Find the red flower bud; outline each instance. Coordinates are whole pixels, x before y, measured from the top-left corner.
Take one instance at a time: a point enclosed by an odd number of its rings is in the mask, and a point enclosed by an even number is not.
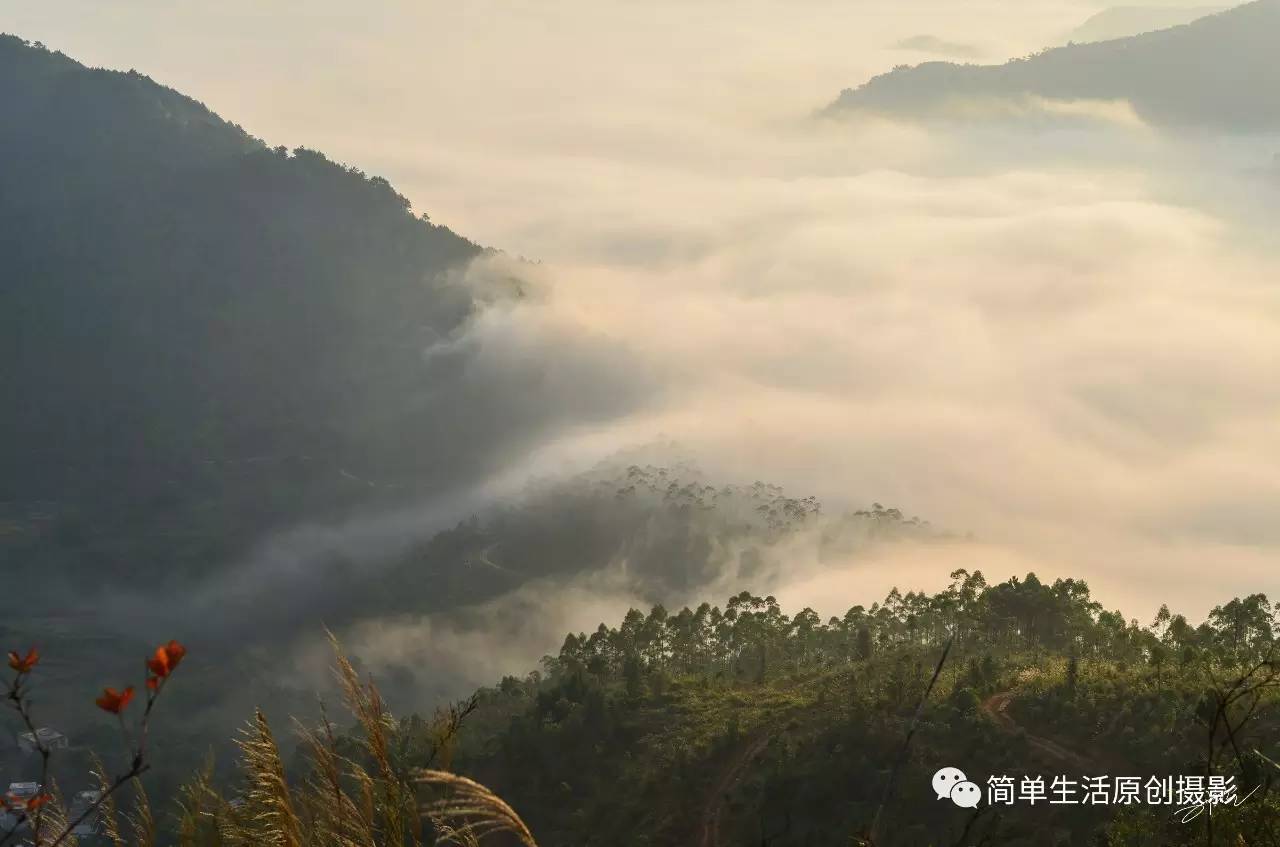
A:
[[[9,666],[20,674],[24,674],[30,672],[39,661],[40,656],[38,650],[32,646],[24,657],[13,651],[8,652],[8,660]]]

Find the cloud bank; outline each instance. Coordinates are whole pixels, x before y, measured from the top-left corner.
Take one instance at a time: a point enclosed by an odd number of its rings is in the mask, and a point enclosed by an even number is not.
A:
[[[922,29],[960,44],[979,39],[995,55],[1023,55],[1079,21],[1085,10],[1076,2],[938,4],[722,3],[393,4],[355,25],[335,13],[305,20],[254,6],[254,29],[243,35],[248,5],[172,9],[155,27],[214,34],[199,45],[157,39],[146,45],[109,25],[92,49],[180,85],[275,142],[308,142],[388,177],[437,220],[540,264],[487,256],[469,270],[471,284],[510,273],[539,293],[516,307],[498,307],[427,357],[446,363],[452,349],[467,349],[495,393],[542,386],[558,403],[598,410],[593,396],[620,396],[614,417],[577,415],[491,485],[514,487],[530,475],[565,473],[659,436],[677,441],[717,479],[775,481],[838,505],[887,502],[977,537],[972,546],[914,546],[777,573],[770,586],[785,600],[846,606],[879,598],[889,586],[938,588],[953,567],[980,568],[996,579],[1027,571],[1087,578],[1104,603],[1144,617],[1163,601],[1196,616],[1236,593],[1276,590],[1280,385],[1280,259],[1266,232],[1277,208],[1277,182],[1258,177],[1280,146],[1273,137],[1170,134],[1143,125],[1123,103],[1030,104],[1037,116],[977,114],[966,126],[926,127],[880,119],[838,124],[810,119],[815,108],[897,61],[892,45]],[[613,617],[636,593],[603,577],[521,591],[454,621],[369,621],[356,637],[366,651],[394,657],[408,634],[427,635],[439,661],[488,633],[535,650],[492,652],[491,676],[557,647],[562,630]],[[28,37],[85,39],[92,20],[27,10]],[[314,73],[284,75],[270,34],[305,27],[284,49]],[[227,46],[260,86],[224,72]],[[537,632],[507,626],[536,610],[546,615]],[[521,427],[518,413],[495,423]]]

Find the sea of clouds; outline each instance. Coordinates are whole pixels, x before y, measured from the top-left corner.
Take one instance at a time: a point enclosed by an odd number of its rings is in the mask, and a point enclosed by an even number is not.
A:
[[[390,179],[422,212],[505,254],[483,258],[466,271],[480,289],[496,276],[521,278],[531,296],[495,303],[450,343],[482,351],[488,386],[545,384],[548,403],[602,391],[628,398],[623,411],[565,425],[488,487],[514,491],[528,476],[572,472],[634,445],[674,439],[716,480],[768,480],[839,506],[889,503],[976,538],[965,545],[906,545],[837,563],[802,556],[770,586],[784,602],[834,614],[897,587],[939,589],[953,567],[981,568],[992,580],[1026,572],[1087,578],[1100,600],[1145,620],[1163,602],[1196,617],[1236,594],[1271,590],[1280,546],[1280,289],[1280,256],[1266,233],[1280,200],[1276,139],[1146,127],[1123,102],[978,104],[962,118],[928,125],[863,116],[837,122],[814,116],[842,90],[905,60],[900,43],[925,33],[999,61],[1052,43],[1100,7],[1078,2],[972,3],[561,0],[538,2],[385,3],[375,11],[313,1],[301,19],[285,4],[136,4],[110,12],[71,2],[18,12],[14,30],[111,67],[136,67],[195,96],[270,142],[311,146]],[[604,576],[522,590],[460,617],[370,622],[352,634],[354,650],[405,662],[406,643],[431,662],[462,653],[495,657],[473,668],[478,682],[521,668],[558,646],[563,631],[617,618],[636,594]]]

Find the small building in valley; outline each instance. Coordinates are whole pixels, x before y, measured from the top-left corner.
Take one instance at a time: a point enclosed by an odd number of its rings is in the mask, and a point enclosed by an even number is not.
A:
[[[69,741],[65,735],[53,729],[46,727],[42,727],[33,732],[25,732],[17,735],[17,742],[20,749],[27,754],[36,754],[42,745],[49,750],[57,750],[66,749],[69,745]]]

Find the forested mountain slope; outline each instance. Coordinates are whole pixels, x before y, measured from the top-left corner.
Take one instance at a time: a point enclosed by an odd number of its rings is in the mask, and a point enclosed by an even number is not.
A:
[[[560,650],[524,677],[509,676],[455,704],[396,717],[372,680],[361,675],[337,644],[336,662],[351,720],[345,733],[324,717],[289,745],[260,710],[241,738],[240,769],[220,777],[210,767],[187,782],[174,818],[183,847],[222,847],[274,842],[330,844],[340,832],[362,832],[361,844],[420,843],[403,834],[406,813],[434,812],[425,844],[459,843],[441,810],[496,845],[771,847],[954,845],[1274,845],[1280,821],[1280,619],[1264,594],[1254,594],[1215,606],[1200,625],[1162,607],[1148,626],[1104,608],[1079,579],[1040,580],[1033,574],[991,585],[980,572],[957,569],[949,587],[935,594],[897,591],[824,621],[810,608],[788,615],[774,597],[738,592],[722,606],[632,609],[615,625],[566,635]],[[460,783],[440,768],[479,779],[503,799],[471,782],[462,804],[443,804],[434,785]],[[949,769],[953,781],[951,798],[937,778]],[[974,803],[950,802],[963,785]]]
[[[884,600],[824,621],[808,608],[789,615],[771,598],[739,593],[722,606],[632,611],[616,626],[568,635],[558,655],[544,660],[542,671],[480,691],[462,734],[456,763],[513,802],[544,845],[820,845],[831,844],[1170,845],[1207,843],[1205,813],[1183,822],[1172,806],[1099,803],[987,804],[988,776],[1068,779],[1194,775],[1230,777],[1247,802],[1213,809],[1214,843],[1271,844],[1280,816],[1276,786],[1280,748],[1276,615],[1264,595],[1222,603],[1198,626],[1164,608],[1148,627],[1102,607],[1078,579],[1043,583],[1033,575],[989,585],[981,574],[959,570],[950,588],[935,595],[893,592]],[[940,766],[959,767],[984,790],[984,803],[971,811],[935,797],[929,779]],[[937,664],[951,644],[905,759],[902,745]],[[869,832],[895,761],[903,766],[874,833]]]
[[[0,378],[0,556],[39,556],[86,581],[139,578],[141,563],[165,560],[166,575],[218,561],[272,527],[370,500],[389,490],[402,497],[427,484],[446,484],[496,446],[492,427],[461,414],[460,362],[429,368],[422,351],[458,329],[475,309],[473,295],[443,273],[480,254],[478,246],[414,213],[386,181],[331,162],[317,152],[268,147],[197,103],[138,74],[96,70],[9,35],[0,40]]]

